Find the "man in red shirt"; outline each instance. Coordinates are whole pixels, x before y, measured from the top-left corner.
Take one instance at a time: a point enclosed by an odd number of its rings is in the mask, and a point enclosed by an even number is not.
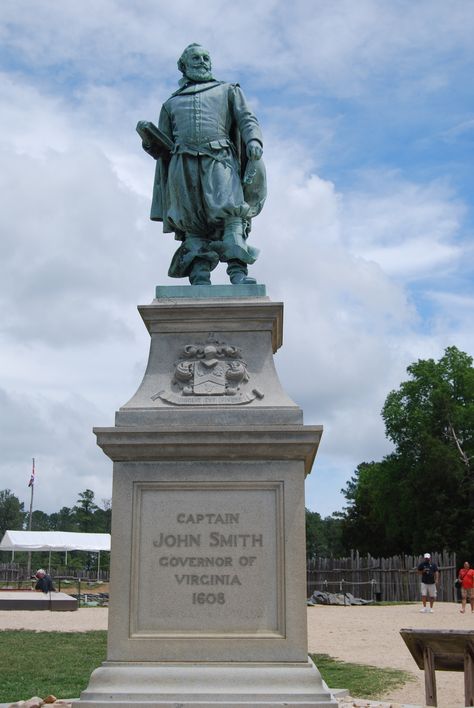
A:
[[[470,569],[470,564],[466,560],[459,572],[458,577],[462,584],[461,587],[462,607],[460,611],[461,613],[465,612],[467,598],[469,599],[471,607],[471,612],[474,613],[474,569]]]

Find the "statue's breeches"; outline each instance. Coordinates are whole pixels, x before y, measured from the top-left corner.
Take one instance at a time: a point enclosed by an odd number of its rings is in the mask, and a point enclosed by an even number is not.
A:
[[[181,232],[197,234],[206,238],[216,238],[217,232],[223,228],[224,219],[231,217],[247,218],[249,211],[249,206],[245,201],[239,174],[237,161],[231,150],[227,148],[216,151],[216,159],[207,155],[195,155],[180,153],[173,155],[169,165],[166,194],[167,210],[167,219],[170,225]]]

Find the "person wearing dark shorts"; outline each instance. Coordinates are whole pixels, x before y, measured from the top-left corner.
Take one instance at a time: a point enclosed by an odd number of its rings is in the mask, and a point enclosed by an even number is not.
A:
[[[437,594],[437,585],[439,578],[439,569],[436,563],[432,562],[430,553],[425,553],[423,561],[418,565],[417,570],[421,577],[421,584],[422,608],[419,612],[427,613],[425,612],[433,613],[433,607]],[[427,606],[427,600],[429,597],[429,609]]]

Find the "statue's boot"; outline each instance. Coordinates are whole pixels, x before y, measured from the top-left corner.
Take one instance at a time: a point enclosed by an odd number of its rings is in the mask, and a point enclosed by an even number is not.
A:
[[[191,285],[210,285],[211,283],[210,275],[211,269],[211,263],[207,260],[196,258],[192,261],[192,265],[189,274],[189,278]]]
[[[247,244],[247,230],[248,224],[244,219],[237,217],[225,219],[224,230],[221,243],[221,260],[228,263],[227,272],[230,278],[232,284],[255,284],[257,280],[248,277],[248,272],[247,265],[255,263],[259,250]]]
[[[246,264],[236,259],[233,259],[228,262],[228,265],[226,271],[229,276],[230,280],[232,284],[256,284],[256,279],[248,276],[248,269]]]

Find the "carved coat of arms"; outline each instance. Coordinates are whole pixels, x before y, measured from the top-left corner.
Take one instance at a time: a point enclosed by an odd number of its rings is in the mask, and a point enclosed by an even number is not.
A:
[[[249,385],[250,376],[245,362],[242,357],[241,351],[238,347],[214,340],[210,334],[208,340],[202,344],[189,344],[183,347],[180,357],[174,364],[174,371],[169,391],[162,391],[154,395],[153,399],[158,398],[177,405],[194,404],[215,405],[248,403],[256,398],[263,398],[263,394],[255,388],[251,389]]]

